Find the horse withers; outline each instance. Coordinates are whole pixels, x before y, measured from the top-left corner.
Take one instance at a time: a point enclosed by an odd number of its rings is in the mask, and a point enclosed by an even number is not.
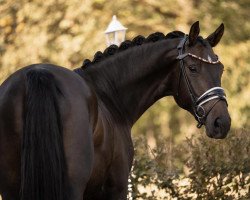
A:
[[[221,78],[223,71],[223,66],[213,51],[212,47],[216,46],[222,37],[224,30],[223,24],[219,26],[217,30],[205,39],[199,36],[199,23],[195,22],[192,26],[188,35],[176,30],[166,35],[157,32],[147,37],[138,36],[131,41],[125,41],[118,47],[113,45],[107,48],[103,53],[97,52],[92,62],[86,59],[83,66],[72,71],[61,67],[49,64],[37,64],[26,67],[12,74],[0,87],[0,190],[3,200],[125,200],[127,195],[128,177],[133,163],[133,145],[131,137],[131,129],[133,125],[148,108],[158,100],[167,96],[173,96],[178,105],[191,113],[198,122],[198,127],[205,125],[207,135],[212,138],[225,138],[230,128],[230,118],[227,108],[226,96],[221,84]]]

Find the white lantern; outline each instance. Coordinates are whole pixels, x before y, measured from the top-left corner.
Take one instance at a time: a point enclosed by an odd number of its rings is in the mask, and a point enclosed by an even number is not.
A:
[[[114,44],[118,46],[125,40],[125,36],[127,28],[122,25],[117,19],[115,15],[114,15],[111,22],[110,23],[105,31],[107,46]]]

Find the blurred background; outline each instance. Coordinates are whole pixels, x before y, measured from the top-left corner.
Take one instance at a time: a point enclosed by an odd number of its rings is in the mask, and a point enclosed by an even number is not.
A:
[[[178,30],[188,33],[191,23],[200,20],[201,35],[205,37],[211,33],[223,22],[225,26],[225,33],[220,43],[215,49],[225,67],[222,82],[227,94],[232,123],[231,133],[226,140],[216,141],[207,138],[204,133],[204,129],[198,130],[196,126],[196,122],[192,116],[178,107],[170,97],[161,100],[148,110],[136,124],[133,130],[136,154],[134,170],[131,176],[130,199],[186,199],[212,199],[221,198],[230,199],[250,198],[249,173],[250,169],[249,152],[250,141],[249,137],[250,117],[250,6],[250,0],[161,0],[107,0],[48,0],[44,1],[36,0],[0,0],[0,81],[3,82],[10,74],[23,67],[35,63],[51,63],[73,69],[80,66],[85,58],[92,59],[95,52],[99,50],[103,51],[106,47],[104,31],[115,14],[127,29],[126,39],[131,39],[140,34],[146,36],[154,32],[159,31],[165,34],[174,30]],[[180,191],[181,186],[177,184],[184,184],[184,189]],[[156,196],[163,192],[162,197]]]

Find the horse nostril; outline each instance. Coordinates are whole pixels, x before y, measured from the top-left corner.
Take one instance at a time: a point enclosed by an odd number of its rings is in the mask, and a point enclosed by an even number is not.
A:
[[[220,118],[219,117],[215,119],[214,125],[216,128],[220,128],[222,124],[222,122]]]

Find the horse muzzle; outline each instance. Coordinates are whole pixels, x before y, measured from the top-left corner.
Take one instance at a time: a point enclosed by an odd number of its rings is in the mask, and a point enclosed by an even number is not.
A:
[[[228,111],[226,102],[220,100],[210,112],[207,117],[205,124],[206,129],[206,133],[208,137],[216,139],[222,139],[226,137],[230,129],[231,125],[231,119],[229,114]]]

